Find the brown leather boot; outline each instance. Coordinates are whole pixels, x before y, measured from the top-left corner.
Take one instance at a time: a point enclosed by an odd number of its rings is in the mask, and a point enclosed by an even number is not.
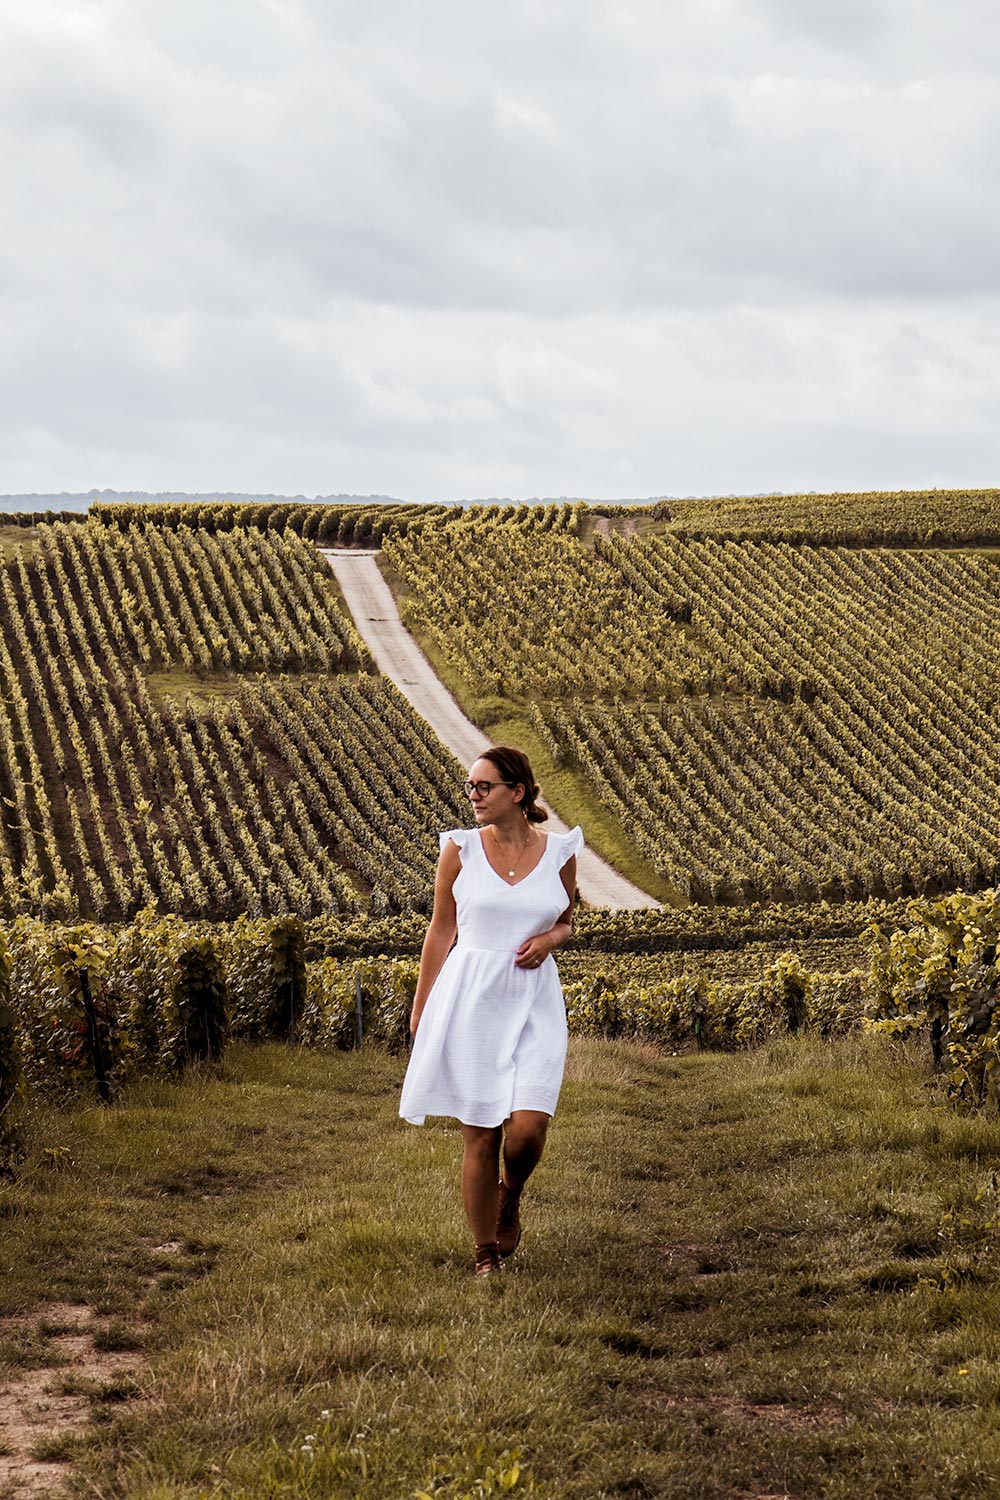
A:
[[[501,1273],[504,1268],[503,1261],[498,1244],[494,1241],[475,1245],[474,1275],[478,1277]]]
[[[496,1229],[497,1241],[502,1255],[509,1256],[513,1254],[520,1242],[522,1231],[519,1213],[519,1204],[522,1189],[509,1189],[501,1178],[499,1185],[498,1210]]]

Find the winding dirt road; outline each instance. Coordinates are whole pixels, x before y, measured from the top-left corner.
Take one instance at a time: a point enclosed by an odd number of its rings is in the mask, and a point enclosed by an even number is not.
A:
[[[321,548],[336,576],[357,629],[368,646],[381,673],[390,678],[446,746],[467,767],[490,741],[461,711],[402,622],[394,598],[377,565],[377,552]],[[656,900],[623,877],[586,847],[578,861],[578,882],[582,898],[590,904],[622,909],[659,906]],[[549,807],[551,830],[565,833],[566,826]]]

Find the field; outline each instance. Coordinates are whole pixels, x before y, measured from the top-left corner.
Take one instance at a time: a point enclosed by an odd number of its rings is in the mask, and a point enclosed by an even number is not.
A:
[[[294,912],[316,925],[377,916],[388,951],[413,950],[411,918],[426,912],[437,827],[467,820],[459,766],[372,665],[314,543],[377,546],[408,622],[477,724],[531,749],[546,789],[567,821],[582,821],[595,848],[684,918],[682,941],[670,912],[640,930],[647,951],[738,950],[761,941],[845,939],[821,959],[831,969],[866,962],[859,938],[872,921],[903,920],[906,896],[993,883],[1000,863],[996,671],[998,492],[932,492],[903,495],[774,497],[608,509],[575,503],[528,506],[93,505],[88,518],[3,517],[0,604],[9,626],[0,643],[0,916],[120,922],[151,906],[195,920]],[[587,946],[605,957],[636,942],[591,928]]]
[[[105,1500],[344,1496],[465,1500],[513,1492],[560,1500],[790,1500],[996,1493],[997,1106],[1000,1101],[1000,751],[997,747],[1000,491],[664,502],[648,506],[95,505],[88,516],[0,516],[0,1498],[68,1491]],[[560,963],[573,1037],[567,1089],[532,1196],[528,1236],[502,1285],[473,1283],[457,1190],[458,1136],[447,1122],[414,1131],[396,1119],[407,1020],[441,828],[469,822],[462,767],[373,663],[316,545],[376,546],[405,620],[483,735],[525,745],[560,816],[583,823],[592,847],[664,903],[654,910],[582,910]]]
[[[569,766],[623,829],[676,901],[728,902],[882,896],[991,883],[1000,867],[1000,804],[997,800],[997,562],[992,553],[689,539],[666,527],[620,536],[594,529],[591,546],[572,536],[472,521],[448,528],[448,549],[442,557],[438,527],[411,532],[385,546],[387,564],[405,588],[405,619],[445,657],[475,718],[475,694],[516,694],[525,729],[554,768]]]
[[[0,648],[0,913],[123,920],[145,906],[218,920],[249,910],[320,915],[425,911],[437,827],[467,820],[459,767],[372,664],[313,541],[377,544],[406,619],[484,734],[501,733],[530,747],[561,814],[584,823],[599,852],[674,907],[883,899],[992,884],[1000,875],[995,494],[841,498],[841,532],[831,525],[836,497],[719,504],[714,526],[692,501],[609,513],[578,504],[531,507],[388,508],[95,505],[89,518],[4,528],[0,604],[9,625]]]
[[[0,888],[6,912],[121,919],[152,903],[187,915],[220,918],[250,909],[311,914],[421,907],[434,869],[428,831],[460,817],[459,768],[390,685],[370,673],[367,652],[338,603],[331,574],[316,551],[298,538],[253,531],[248,538],[146,527],[129,533],[78,522],[37,527],[37,549],[0,564],[0,596],[13,629],[0,646],[0,797]]]
[[[0,1346],[8,1375],[44,1371],[98,1418],[32,1439],[53,1472],[72,1460],[80,1494],[145,1500],[205,1496],[471,1497],[531,1493],[553,1500],[609,1500],[613,1497],[931,1497],[992,1495],[998,1471],[995,1247],[997,1123],[928,1107],[925,1068],[893,1043],[781,1044],[761,1053],[671,1058],[619,1044],[576,1043],[550,1155],[538,1173],[526,1240],[501,1287],[469,1279],[455,1180],[459,1142],[449,1125],[414,1131],[393,1118],[402,1062],[379,1052],[332,1057],[272,1047],[237,1050],[216,1074],[178,1084],[144,1082],[109,1115],[87,1110],[39,1117],[37,1144],[14,1190],[0,1190],[3,1227]],[[106,1357],[99,1378],[81,1384],[67,1343],[67,1305]]]

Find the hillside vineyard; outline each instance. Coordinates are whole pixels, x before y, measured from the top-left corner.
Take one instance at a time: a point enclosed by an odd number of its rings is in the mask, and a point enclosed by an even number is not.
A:
[[[978,551],[832,547],[705,538],[696,542],[668,529],[637,535],[593,534],[592,551],[570,536],[551,540],[472,522],[450,529],[443,549],[429,528],[386,544],[387,559],[408,592],[403,614],[468,680],[498,691],[503,677],[523,696],[537,733],[555,764],[574,768],[681,899],[739,901],[889,896],[991,882],[1000,868],[1000,823],[997,662],[999,559]]]
[[[241,911],[295,911],[302,914],[423,908],[432,885],[435,853],[427,831],[462,817],[461,770],[390,684],[372,675],[366,649],[338,605],[331,574],[313,547],[296,536],[254,531],[234,536],[148,526],[121,532],[88,523],[39,527],[33,550],[18,545],[0,569],[0,604],[6,624],[0,641],[0,885],[3,913],[121,918],[150,903],[191,916],[232,916]]]
[[[845,902],[988,884],[1000,878],[1000,752],[997,748],[997,664],[1000,509],[994,493],[774,498],[599,508],[578,502],[515,506],[96,505],[86,520],[0,527],[0,915],[118,921],[151,904],[191,918],[296,912],[309,919],[427,912],[439,829],[469,822],[461,768],[372,663],[314,543],[377,546],[408,626],[449,674],[473,719],[522,735],[540,770],[582,814],[598,809],[675,905]]]

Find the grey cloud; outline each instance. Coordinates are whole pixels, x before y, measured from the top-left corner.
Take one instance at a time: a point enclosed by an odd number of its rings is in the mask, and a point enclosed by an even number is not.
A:
[[[889,18],[886,5],[877,0],[838,0],[832,4],[825,0],[763,0],[763,9],[777,30],[801,34],[821,43],[854,49],[867,46],[887,28]]]
[[[952,424],[954,481],[998,456],[988,409],[996,397],[998,86],[987,64],[1000,19],[982,0],[886,0],[827,7],[805,0],[529,5],[468,9],[390,0],[217,0],[11,0],[8,44],[0,58],[0,127],[8,210],[0,250],[0,489],[209,487],[412,495],[707,492],[826,485],[807,465],[869,483],[916,482],[921,463],[938,475]]]

